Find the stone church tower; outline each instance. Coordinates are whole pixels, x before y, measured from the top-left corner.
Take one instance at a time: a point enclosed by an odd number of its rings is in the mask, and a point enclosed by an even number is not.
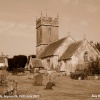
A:
[[[42,16],[42,13],[40,18],[36,20],[36,32],[37,38],[36,36],[37,41],[36,48],[36,54],[38,59],[39,57],[39,56],[47,45],[51,42],[57,41],[59,38],[58,30],[59,26],[58,15],[57,18],[47,17],[47,14],[44,18],[44,16]]]

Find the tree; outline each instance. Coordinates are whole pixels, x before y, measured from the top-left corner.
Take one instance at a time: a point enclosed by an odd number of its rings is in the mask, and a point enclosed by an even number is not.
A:
[[[17,55],[19,56],[14,56],[13,59],[13,63],[15,68],[24,68],[26,63],[27,63],[27,56],[23,55]]]
[[[91,62],[89,64],[89,68],[88,69],[91,74],[100,74],[100,60],[97,56],[96,60],[91,59]]]
[[[27,56],[23,55],[20,55],[16,56],[12,57],[14,58],[9,58],[8,61],[8,66],[7,70],[10,71],[16,70],[18,68],[24,68],[27,62]]]
[[[8,61],[8,66],[7,70],[10,71],[12,71],[14,69],[13,58],[9,58]]]

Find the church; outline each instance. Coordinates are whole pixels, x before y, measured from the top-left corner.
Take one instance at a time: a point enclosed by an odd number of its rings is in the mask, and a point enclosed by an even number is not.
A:
[[[87,65],[91,58],[96,59],[96,57],[100,54],[99,52],[94,45],[93,42],[90,42],[84,37],[85,38],[79,41],[76,41],[74,38],[69,35],[63,38],[59,39],[59,17],[54,18],[46,16],[42,16],[42,14],[41,13],[41,17],[36,20],[36,42],[37,40],[36,49],[36,55],[38,59],[41,59],[43,67],[48,70],[52,70],[52,69],[56,70],[63,71],[67,74],[65,75],[70,75],[70,72],[75,72],[75,70],[83,70],[87,68]]]

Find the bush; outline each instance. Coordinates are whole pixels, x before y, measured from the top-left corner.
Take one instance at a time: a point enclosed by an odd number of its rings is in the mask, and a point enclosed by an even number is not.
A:
[[[69,76],[73,79],[78,79],[80,76],[82,80],[83,79],[84,79],[85,76],[83,71],[74,71],[76,72],[71,72],[71,76]]]
[[[100,74],[100,60],[97,56],[96,60],[91,59],[91,61],[90,61],[88,70],[90,75],[93,74],[93,75],[98,74]]]

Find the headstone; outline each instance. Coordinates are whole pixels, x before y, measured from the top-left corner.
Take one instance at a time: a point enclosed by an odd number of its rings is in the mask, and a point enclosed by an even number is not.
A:
[[[8,80],[5,87],[4,88],[4,94],[7,95],[16,95],[17,93],[17,82],[14,80]]]
[[[39,73],[39,68],[35,68],[34,71],[34,73]]]
[[[93,76],[95,77],[95,80],[98,80],[99,79],[98,75]]]
[[[79,75],[78,80],[81,80],[81,76],[80,77]]]
[[[55,82],[55,74],[50,74],[48,75],[49,81],[54,82]]]
[[[6,75],[5,74],[1,74],[0,78],[1,82],[1,85],[4,85],[6,80]]]
[[[34,85],[37,86],[41,86],[43,82],[43,75],[41,73],[37,73],[34,77]]]
[[[52,82],[48,82],[46,85],[46,89],[52,89],[52,85],[53,86]]]
[[[4,86],[6,80],[7,72],[5,67],[2,67],[0,70],[0,85],[3,86]]]

